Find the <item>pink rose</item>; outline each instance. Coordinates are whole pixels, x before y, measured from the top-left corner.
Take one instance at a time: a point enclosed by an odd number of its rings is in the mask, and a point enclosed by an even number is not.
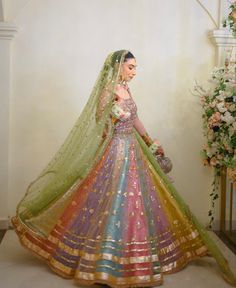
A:
[[[218,126],[220,121],[221,121],[221,113],[219,112],[215,112],[209,119],[209,123],[210,127]]]
[[[212,157],[210,160],[210,164],[211,166],[215,166],[220,162],[215,158],[217,157]]]

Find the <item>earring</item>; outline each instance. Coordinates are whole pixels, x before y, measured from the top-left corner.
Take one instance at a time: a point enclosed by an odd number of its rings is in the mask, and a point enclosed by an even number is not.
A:
[[[121,73],[119,76],[119,82],[123,82],[123,75]]]

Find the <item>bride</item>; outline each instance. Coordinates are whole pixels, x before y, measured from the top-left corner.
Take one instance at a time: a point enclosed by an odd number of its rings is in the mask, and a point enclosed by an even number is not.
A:
[[[232,286],[236,286],[236,277],[232,272],[226,260],[217,246],[178,193],[167,174],[171,168],[171,163],[158,141],[150,137],[138,116],[137,107],[127,84],[136,76],[136,59],[130,51],[120,50],[109,54],[106,59],[84,109],[62,145],[46,167],[34,181],[30,183],[24,196],[17,207],[16,215],[10,219],[22,245],[46,262],[53,271],[62,277],[73,278],[81,285],[91,285],[95,283],[102,283],[114,287],[140,287],[161,285],[165,274],[177,272],[193,260],[205,256],[213,256],[219,266],[222,275]]]

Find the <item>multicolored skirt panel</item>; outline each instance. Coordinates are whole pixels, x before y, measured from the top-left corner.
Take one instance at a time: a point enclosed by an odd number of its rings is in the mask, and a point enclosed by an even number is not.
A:
[[[207,254],[208,250],[193,224],[182,213],[160,178],[153,174],[151,165],[143,153],[133,131],[129,133],[115,133],[104,154],[97,165],[91,170],[89,174],[79,187],[49,236],[45,239],[37,235],[21,223],[17,217],[12,217],[12,222],[22,244],[37,255],[46,260],[49,266],[58,274],[67,278],[73,278],[82,285],[90,285],[96,283],[103,283],[113,287],[128,287],[153,286],[162,284],[164,274],[176,272],[181,269],[190,261]]]

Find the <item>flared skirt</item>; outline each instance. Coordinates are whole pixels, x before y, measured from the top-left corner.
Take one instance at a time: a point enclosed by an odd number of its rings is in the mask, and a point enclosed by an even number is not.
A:
[[[160,177],[154,173],[150,163],[144,154],[133,132],[126,134],[118,133],[114,135],[100,159],[77,189],[68,205],[47,238],[40,237],[27,228],[16,216],[12,218],[13,225],[23,246],[27,248],[46,261],[53,271],[66,278],[74,278],[80,285],[90,285],[96,283],[103,283],[113,287],[128,287],[151,286],[162,284],[164,274],[172,273],[181,269],[190,261],[199,257],[206,255],[208,251],[195,226],[181,211]]]

